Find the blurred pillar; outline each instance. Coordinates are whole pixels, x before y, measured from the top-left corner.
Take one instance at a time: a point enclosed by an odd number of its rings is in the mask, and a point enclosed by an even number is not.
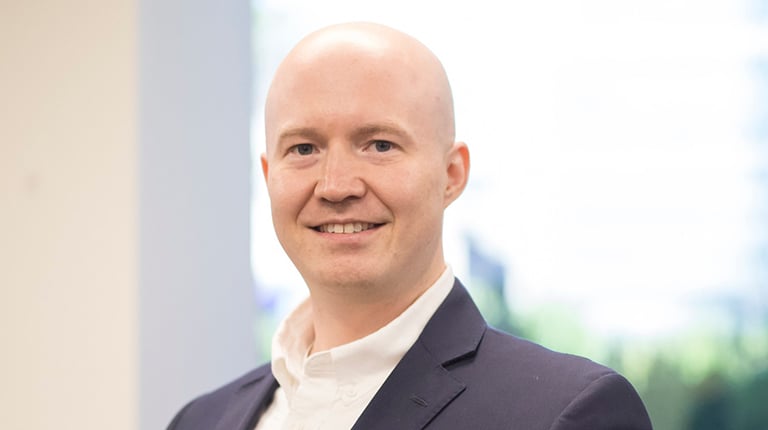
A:
[[[250,150],[249,145],[251,89],[250,4],[242,1],[193,2],[178,0],[141,0],[139,18],[139,153],[140,241],[139,245],[140,315],[140,404],[142,429],[164,428],[173,413],[193,396],[233,378],[255,364],[252,285],[250,267]]]

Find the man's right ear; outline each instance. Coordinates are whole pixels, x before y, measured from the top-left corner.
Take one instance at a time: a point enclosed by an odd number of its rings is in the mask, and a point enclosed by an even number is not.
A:
[[[269,181],[268,180],[268,172],[269,168],[266,153],[262,153],[260,157],[262,170],[265,182]]]

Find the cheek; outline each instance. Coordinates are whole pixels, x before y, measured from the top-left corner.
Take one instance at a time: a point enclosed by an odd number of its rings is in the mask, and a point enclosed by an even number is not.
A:
[[[290,175],[274,175],[270,171],[270,177],[267,183],[267,190],[269,195],[271,208],[272,222],[276,236],[285,251],[292,256],[291,250],[296,246],[297,235],[297,226],[299,215],[304,205],[305,200],[299,186],[299,181],[292,181]]]
[[[415,216],[426,222],[433,222],[434,217],[440,216],[443,209],[443,194],[442,189],[444,185],[439,176],[433,172],[422,168],[421,170],[417,168],[405,170],[393,181],[388,189],[391,202],[398,207],[392,209],[398,211],[403,215]]]
[[[275,175],[270,171],[270,177],[267,183],[267,188],[270,199],[274,221],[276,223],[287,221],[300,211],[307,192],[311,192],[311,187],[309,187],[295,175],[287,175],[277,171]]]

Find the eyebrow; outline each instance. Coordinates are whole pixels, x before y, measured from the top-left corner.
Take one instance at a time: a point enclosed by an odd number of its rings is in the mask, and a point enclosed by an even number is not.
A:
[[[409,134],[399,127],[385,123],[369,123],[356,128],[348,137],[354,140],[361,140],[377,134],[390,134],[405,139],[410,139]],[[287,139],[297,137],[316,141],[324,139],[323,134],[315,128],[311,127],[297,127],[290,128],[279,134],[278,143]]]
[[[408,139],[409,137],[408,133],[399,127],[383,123],[375,123],[371,124],[366,124],[358,128],[349,136],[355,140],[359,140],[378,134],[390,134],[401,138]]]
[[[317,140],[321,139],[322,135],[316,129],[309,127],[299,127],[295,128],[291,128],[282,132],[279,136],[278,142],[282,142],[284,140],[289,138],[296,137],[307,138],[313,140]]]

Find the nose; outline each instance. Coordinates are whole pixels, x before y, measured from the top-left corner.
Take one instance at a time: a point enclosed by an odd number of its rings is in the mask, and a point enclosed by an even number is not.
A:
[[[336,147],[337,148],[329,148],[321,166],[320,176],[315,188],[315,195],[328,202],[337,203],[343,202],[349,200],[363,197],[366,191],[365,183],[359,174],[360,170],[358,164],[353,154],[344,149]]]

